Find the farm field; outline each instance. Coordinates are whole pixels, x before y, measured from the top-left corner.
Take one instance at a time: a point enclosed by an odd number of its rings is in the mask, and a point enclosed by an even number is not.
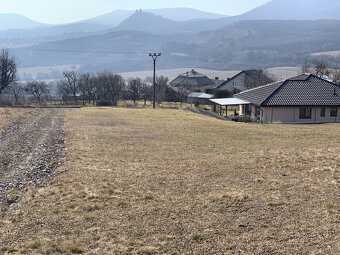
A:
[[[14,122],[21,120],[26,117],[28,117],[34,113],[34,110],[30,109],[22,109],[16,108],[18,109],[12,108],[0,108],[0,132],[6,127]]]
[[[283,80],[295,76],[299,74],[299,67],[274,67],[265,69],[269,75],[278,80]],[[225,79],[230,78],[239,73],[241,70],[229,70],[225,71],[221,70],[211,70],[207,69],[195,68],[195,70],[206,75],[211,79],[215,79],[215,77],[219,77],[221,79]],[[177,69],[157,70],[157,75],[162,75],[167,77],[171,80],[175,79],[178,75],[186,72],[191,70],[191,68],[180,68],[182,69]],[[122,76],[127,79],[137,77],[144,79],[153,75],[152,71],[138,71],[136,72],[131,72],[121,73]]]
[[[21,193],[19,201],[11,206],[4,217],[0,219],[0,249],[2,253],[28,254],[269,254],[340,254],[340,248],[340,135],[340,125],[264,125],[227,122],[182,110],[159,109],[84,108],[67,111],[64,124],[66,154],[65,163],[39,187],[31,187],[26,193]]]

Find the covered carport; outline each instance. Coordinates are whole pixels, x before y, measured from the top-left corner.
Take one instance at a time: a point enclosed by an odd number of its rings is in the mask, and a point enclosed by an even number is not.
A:
[[[237,106],[239,108],[239,112],[241,116],[243,114],[247,115],[247,107],[249,110],[249,107],[251,103],[247,101],[241,99],[235,98],[224,98],[222,99],[210,99],[213,105],[213,109],[215,113],[219,113],[222,117],[223,115],[224,109],[226,113],[226,118],[228,115],[228,107],[233,107]]]

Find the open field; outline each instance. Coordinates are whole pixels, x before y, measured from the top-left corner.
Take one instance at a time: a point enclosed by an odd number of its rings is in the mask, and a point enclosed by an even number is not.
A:
[[[0,132],[4,130],[6,127],[14,122],[21,120],[26,117],[28,117],[34,113],[35,111],[36,110],[28,109],[8,108],[1,108],[0,106]]]
[[[321,125],[264,125],[227,122],[180,110],[125,109],[119,108],[83,108],[68,112],[65,119],[66,145],[67,154],[64,165],[39,188],[32,188],[21,196],[19,202],[12,205],[4,218],[0,220],[0,250],[4,253],[49,254],[70,254],[74,253],[97,254],[340,254],[340,154],[340,126],[335,124]]]
[[[29,75],[32,79],[36,79],[41,80],[48,82],[52,82],[60,78],[47,78],[44,76],[48,76],[56,75],[59,77],[63,71],[71,71],[73,70],[77,72],[79,68],[79,65],[62,65],[60,66],[44,66],[30,67],[20,68],[19,72],[23,81],[25,81],[25,77]],[[299,67],[272,67],[265,70],[274,78],[278,80],[283,80],[295,76],[299,73]],[[215,79],[215,77],[219,77],[221,79],[226,79],[235,75],[241,71],[239,70],[211,70],[207,69],[195,68],[195,70],[202,73],[206,75],[211,79]],[[193,69],[189,67],[187,68],[171,69],[161,70],[157,70],[157,75],[162,75],[168,77],[171,81],[175,78],[180,74],[184,73]],[[153,76],[152,66],[150,66],[150,71],[145,71],[125,72],[120,74],[126,79],[138,77],[144,80],[145,78]],[[40,76],[45,77],[41,78]]]
[[[277,80],[282,80],[298,75],[299,71],[299,67],[274,67],[266,69],[267,72]],[[215,79],[215,77],[219,77],[221,79],[225,79],[230,78],[240,72],[240,70],[214,70],[195,68],[195,70],[206,75],[211,79]],[[167,77],[171,80],[176,78],[180,74],[184,73],[191,70],[191,68],[182,68],[180,69],[157,70],[157,75],[162,75]],[[152,77],[154,71],[150,70],[151,71],[144,71],[132,72],[120,73],[125,79],[137,77],[144,79],[148,77]]]
[[[330,51],[324,52],[312,53],[311,56],[318,56],[316,57],[323,56],[338,57],[340,56],[340,50],[336,50],[338,51]]]

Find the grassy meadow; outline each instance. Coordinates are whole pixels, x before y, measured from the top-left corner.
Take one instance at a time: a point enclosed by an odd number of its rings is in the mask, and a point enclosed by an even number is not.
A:
[[[31,188],[22,195],[19,202],[10,207],[6,217],[0,220],[0,249],[2,253],[28,254],[262,254],[340,254],[340,125],[264,125],[227,122],[182,110],[106,108],[75,109],[67,113],[65,124],[67,154],[64,165],[39,188]]]

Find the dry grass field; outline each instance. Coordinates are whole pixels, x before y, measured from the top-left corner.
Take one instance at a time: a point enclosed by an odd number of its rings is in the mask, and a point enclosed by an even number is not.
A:
[[[9,108],[0,108],[0,132],[9,125],[13,123],[14,122],[19,121],[26,117],[29,117],[32,113],[33,115],[35,110],[29,109]]]
[[[65,127],[67,156],[64,165],[39,188],[30,188],[28,192],[22,194],[19,202],[10,207],[6,217],[0,220],[0,249],[3,253],[28,254],[261,254],[340,254],[340,126],[335,124],[323,125],[263,125],[226,122],[185,111],[175,110],[84,108],[71,111],[67,114]]]

